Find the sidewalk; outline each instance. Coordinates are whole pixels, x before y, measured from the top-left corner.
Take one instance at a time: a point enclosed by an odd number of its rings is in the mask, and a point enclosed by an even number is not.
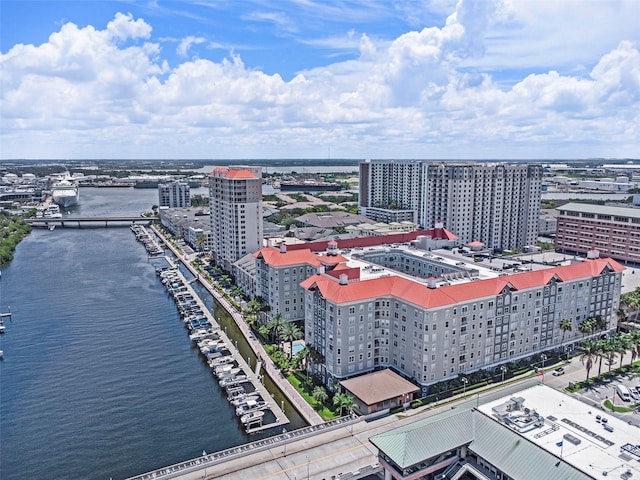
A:
[[[267,374],[278,387],[296,409],[305,419],[311,425],[318,425],[325,422],[322,418],[306,401],[281,373],[275,366],[262,346],[252,333],[250,328],[243,318],[241,313],[221,294],[208,282],[204,279],[190,262],[190,257],[195,258],[194,256],[181,253],[153,226],[153,231],[162,239],[164,243],[172,252],[189,270],[201,283],[208,291],[232,317],[259,361],[263,361],[263,368]]]

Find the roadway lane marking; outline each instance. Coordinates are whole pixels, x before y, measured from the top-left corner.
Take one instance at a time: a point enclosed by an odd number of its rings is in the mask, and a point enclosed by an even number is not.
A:
[[[300,468],[304,468],[308,464],[316,463],[342,454],[362,448],[367,446],[361,443],[361,444],[349,448],[344,450],[317,458],[301,464],[297,464],[287,468],[269,474],[261,477],[256,478],[256,480],[261,480],[270,478],[284,473],[285,474],[290,471]],[[301,453],[300,451],[295,453]],[[273,460],[277,460],[277,458]]]

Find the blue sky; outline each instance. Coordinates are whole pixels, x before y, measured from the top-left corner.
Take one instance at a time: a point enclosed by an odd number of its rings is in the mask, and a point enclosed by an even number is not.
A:
[[[640,0],[478,0],[474,1],[344,0],[95,1],[0,1],[0,159],[21,158],[248,158],[499,158],[640,158]]]

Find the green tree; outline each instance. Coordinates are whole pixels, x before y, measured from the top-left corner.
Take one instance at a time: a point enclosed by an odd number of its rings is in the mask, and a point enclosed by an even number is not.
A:
[[[578,349],[580,354],[580,358],[581,362],[585,365],[586,371],[586,378],[587,384],[589,379],[589,374],[594,362],[597,357],[598,353],[598,347],[595,341],[587,339],[581,345]]]
[[[316,386],[313,391],[312,394],[313,399],[319,404],[322,405],[327,401],[329,397],[324,387],[320,386]]]
[[[584,320],[578,324],[578,330],[582,335],[584,340],[585,335],[592,333],[593,329],[593,324],[590,319],[585,319],[587,320]]]
[[[572,320],[570,319],[562,319],[560,323],[560,328],[562,332],[562,336],[561,343],[562,345],[564,343],[564,339],[567,332],[571,332],[572,330]]]
[[[620,366],[622,367],[623,363],[623,359],[626,354],[632,347],[631,339],[627,333],[618,333],[614,338],[615,352],[619,355],[620,359]]]
[[[204,249],[205,244],[206,246],[206,236],[203,234],[199,234],[196,236],[195,243],[196,247],[199,252],[202,252]]]
[[[346,407],[346,409],[351,410],[356,407],[353,397],[347,394],[338,393],[334,395],[333,401],[333,405],[340,408],[340,416],[343,416],[343,411]]]
[[[289,357],[292,358],[292,345],[294,341],[299,339],[303,337],[303,333],[301,329],[296,325],[292,322],[287,322],[280,328],[279,335],[280,339],[289,343]]]

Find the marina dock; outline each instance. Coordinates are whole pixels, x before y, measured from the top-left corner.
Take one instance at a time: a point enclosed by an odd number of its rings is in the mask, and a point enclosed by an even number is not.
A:
[[[240,353],[195,292],[192,287],[170,258],[164,257],[169,266],[166,270],[159,269],[157,272],[178,306],[186,326],[190,331],[190,338],[197,342],[201,352],[207,358],[213,374],[217,376],[221,388],[226,389],[229,401],[249,403],[247,409],[249,413],[268,410],[273,414],[275,420],[264,423],[262,413],[251,416],[242,415],[238,412],[241,407],[237,407],[237,413],[244,425],[246,432],[250,434],[277,427],[287,425],[289,421],[282,409],[273,398],[264,385],[259,366],[253,369]],[[254,405],[249,402],[258,396],[265,405]],[[248,391],[244,388],[243,384],[250,384],[253,389]],[[255,411],[251,408],[261,408]],[[238,364],[233,368],[231,364]]]

